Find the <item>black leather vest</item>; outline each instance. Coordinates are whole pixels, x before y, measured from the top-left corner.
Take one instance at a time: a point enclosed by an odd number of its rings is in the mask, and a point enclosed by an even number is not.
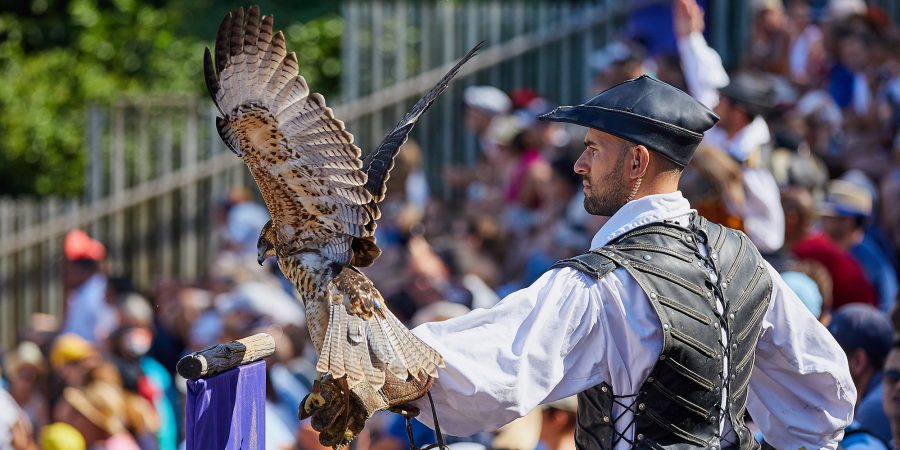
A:
[[[612,449],[620,439],[627,439],[628,429],[622,437],[616,434],[612,407],[614,400],[626,405],[635,413],[632,447],[638,449],[758,449],[759,445],[744,424],[748,384],[754,361],[755,348],[771,292],[771,280],[759,253],[743,233],[695,217],[688,228],[666,223],[655,223],[632,230],[606,245],[571,259],[560,261],[553,267],[572,267],[599,279],[620,266],[625,268],[645,292],[660,321],[663,338],[661,355],[636,394],[627,398],[616,397],[615,386],[604,383],[579,394],[576,442],[579,449]],[[724,414],[734,428],[724,436],[719,436],[719,424]],[[724,301],[724,313],[718,313],[716,295]],[[706,267],[712,268],[718,277],[715,283],[711,280]],[[723,388],[728,393],[725,409],[721,407]],[[697,244],[705,244],[708,252],[704,258]],[[723,357],[728,361],[727,378],[723,372]],[[727,336],[727,346],[723,343],[722,330]]]

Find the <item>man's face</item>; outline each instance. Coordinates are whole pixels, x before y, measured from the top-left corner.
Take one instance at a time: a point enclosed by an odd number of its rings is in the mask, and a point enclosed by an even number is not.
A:
[[[467,106],[465,109],[464,122],[467,129],[480,136],[485,133],[489,126],[492,118],[491,114],[490,114],[485,111],[478,108]]]
[[[717,124],[721,129],[728,130],[731,128],[731,114],[734,108],[731,100],[723,95],[720,95],[719,100],[714,109],[714,111],[720,118]]]
[[[894,422],[900,421],[900,349],[895,348],[890,351],[885,362],[883,376],[883,406],[886,416]]]
[[[821,219],[822,227],[823,231],[833,240],[838,243],[843,243],[847,241],[855,229],[856,220],[852,217],[832,216],[823,216]]]
[[[585,149],[576,162],[574,169],[576,173],[582,176],[585,196],[584,205],[587,212],[593,215],[604,216],[611,216],[628,202],[630,190],[624,171],[624,167],[628,145],[627,141],[597,130],[590,129],[585,137]]]

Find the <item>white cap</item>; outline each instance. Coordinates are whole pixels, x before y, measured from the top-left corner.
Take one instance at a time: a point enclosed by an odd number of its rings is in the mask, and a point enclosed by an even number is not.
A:
[[[415,326],[430,322],[441,321],[464,315],[471,310],[464,305],[454,303],[446,301],[440,301],[428,305],[418,310],[409,321]]]
[[[821,120],[827,122],[837,130],[842,126],[843,117],[839,107],[828,93],[822,90],[814,90],[808,92],[802,96],[796,105],[796,110],[804,117],[812,115]]]
[[[756,12],[763,10],[784,11],[784,6],[781,0],[753,0],[753,11]]]
[[[468,106],[480,109],[493,114],[502,114],[511,111],[512,104],[508,95],[498,88],[490,86],[470,86],[465,89],[464,94],[464,101]]]
[[[830,20],[841,20],[854,15],[864,15],[867,11],[866,3],[862,0],[829,0],[828,4],[827,4],[825,17]]]

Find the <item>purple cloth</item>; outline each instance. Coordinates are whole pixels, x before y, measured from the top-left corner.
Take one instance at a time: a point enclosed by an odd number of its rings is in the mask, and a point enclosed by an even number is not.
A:
[[[265,450],[265,414],[266,374],[264,361],[258,361],[251,364],[235,368],[207,379],[200,379],[187,382],[186,420],[186,450],[238,450]]]

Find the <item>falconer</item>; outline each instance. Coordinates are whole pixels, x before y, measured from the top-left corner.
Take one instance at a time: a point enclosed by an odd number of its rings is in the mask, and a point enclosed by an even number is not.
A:
[[[680,176],[703,137],[719,117],[684,92],[646,75],[616,85],[579,106],[562,106],[540,118],[586,126],[585,149],[573,168],[583,177],[584,207],[590,214],[610,217],[593,237],[590,250],[572,259],[560,261],[530,286],[512,294],[491,309],[481,309],[448,321],[421,325],[413,333],[442,354],[445,364],[431,389],[440,426],[449,434],[464,435],[497,428],[543,404],[578,394],[577,446],[581,449],[669,448],[754,449],[761,447],[744,421],[748,412],[768,444],[777,449],[835,449],[852,417],[856,393],[844,352],[744,234],[701,218],[677,189]],[[418,400],[423,422],[432,422],[428,401]]]

